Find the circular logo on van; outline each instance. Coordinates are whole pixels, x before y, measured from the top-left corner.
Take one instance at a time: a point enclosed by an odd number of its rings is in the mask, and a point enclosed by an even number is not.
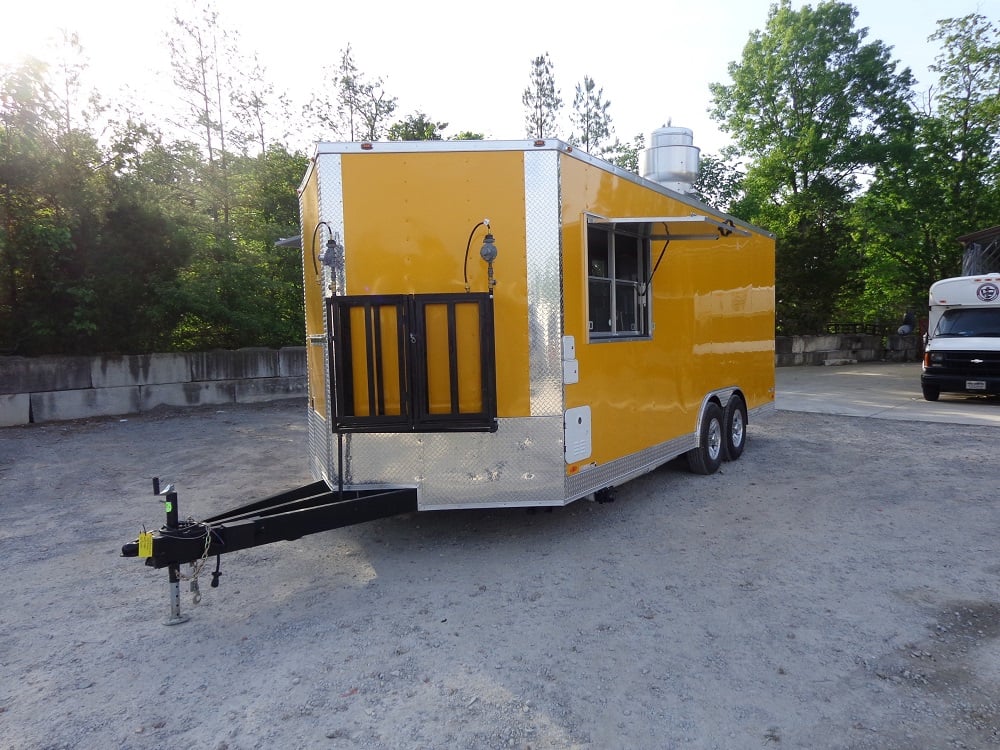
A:
[[[996,284],[990,283],[982,283],[977,289],[977,297],[984,302],[995,302],[1000,296],[1000,289]]]

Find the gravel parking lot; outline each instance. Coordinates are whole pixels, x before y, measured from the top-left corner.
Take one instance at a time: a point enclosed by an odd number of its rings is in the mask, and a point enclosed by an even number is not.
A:
[[[792,410],[811,398],[804,371],[779,372],[779,409],[752,422],[744,458],[705,478],[672,464],[621,487],[614,503],[578,502],[553,512],[443,511],[407,515],[224,556],[217,590],[204,583],[198,607],[184,593],[185,624],[166,628],[166,573],[120,557],[121,544],[162,523],[162,506],[150,493],[153,474],[177,485],[181,515],[204,516],[308,481],[302,401],[0,429],[0,546],[5,564],[0,584],[0,749],[281,748],[879,748],[1000,748],[1000,506],[997,499],[997,425],[925,421]],[[997,412],[995,402],[959,405]]]

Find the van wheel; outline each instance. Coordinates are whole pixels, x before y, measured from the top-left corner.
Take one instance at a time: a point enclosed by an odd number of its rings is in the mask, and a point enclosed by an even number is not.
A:
[[[922,391],[924,399],[930,401],[936,401],[939,399],[940,391],[939,387],[931,385],[922,384]]]
[[[717,403],[711,402],[705,408],[699,430],[699,446],[686,454],[690,471],[697,474],[709,475],[715,473],[721,465],[724,449],[724,416],[722,408]]]
[[[745,402],[742,396],[734,393],[728,401],[724,413],[723,425],[725,438],[725,459],[731,461],[739,459],[743,452],[746,443],[747,411]]]

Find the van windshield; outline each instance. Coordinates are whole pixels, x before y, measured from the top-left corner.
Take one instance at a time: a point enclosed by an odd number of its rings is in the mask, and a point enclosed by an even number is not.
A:
[[[935,336],[946,337],[1000,337],[1000,306],[993,308],[950,309],[944,312],[937,326]]]

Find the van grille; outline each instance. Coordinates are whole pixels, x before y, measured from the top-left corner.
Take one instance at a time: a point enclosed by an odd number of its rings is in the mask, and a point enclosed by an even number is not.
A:
[[[929,372],[942,375],[955,375],[970,376],[974,374],[989,377],[1000,377],[1000,352],[966,351],[944,351],[944,363],[929,368]]]

